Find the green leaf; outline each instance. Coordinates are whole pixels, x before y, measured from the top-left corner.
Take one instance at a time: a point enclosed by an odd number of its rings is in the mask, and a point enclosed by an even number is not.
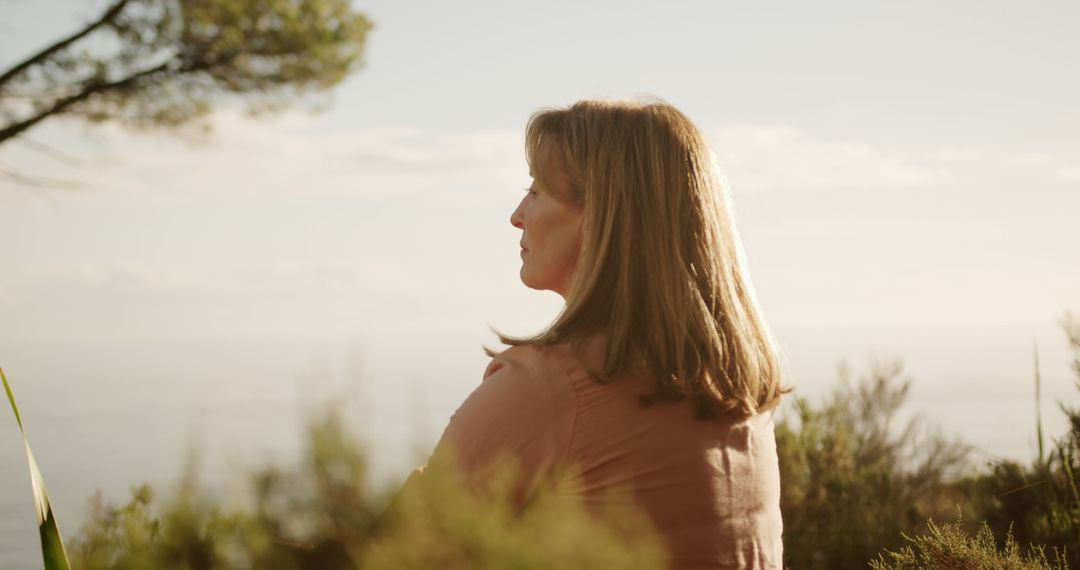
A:
[[[42,476],[35,460],[9,383],[1,368],[0,376],[19,427],[23,434],[28,461],[42,547],[42,551],[45,570],[69,570],[70,566],[55,517],[49,500]]]

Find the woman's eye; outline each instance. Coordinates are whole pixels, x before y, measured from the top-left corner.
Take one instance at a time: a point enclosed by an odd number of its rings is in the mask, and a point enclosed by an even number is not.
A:
[[[530,186],[525,188],[526,193],[531,196],[536,194],[537,193],[535,189],[534,188]]]

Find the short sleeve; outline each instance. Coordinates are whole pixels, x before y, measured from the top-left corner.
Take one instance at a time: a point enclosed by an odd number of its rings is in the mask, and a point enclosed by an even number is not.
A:
[[[514,347],[495,357],[486,369],[481,383],[467,398],[452,416],[435,450],[435,454],[450,451],[467,482],[473,488],[481,487],[501,462],[510,460],[518,471],[516,491],[519,500],[525,500],[541,481],[557,476],[566,463],[576,409],[576,399],[562,369],[545,359],[542,350],[532,347]]]

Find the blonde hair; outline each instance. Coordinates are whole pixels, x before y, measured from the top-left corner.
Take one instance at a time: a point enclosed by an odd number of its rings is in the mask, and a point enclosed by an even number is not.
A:
[[[776,407],[783,392],[778,356],[756,304],[749,279],[740,262],[742,255],[723,179],[713,154],[700,132],[684,114],[665,102],[585,100],[564,108],[540,110],[528,120],[525,153],[535,180],[549,188],[546,157],[553,151],[569,182],[569,195],[561,198],[584,209],[583,247],[563,311],[547,329],[530,338],[513,338],[494,331],[505,345],[549,345],[568,341],[573,347],[592,334],[605,333],[607,340],[602,369],[589,371],[598,382],[608,382],[617,373],[643,374],[654,379],[654,392],[641,397],[645,406],[659,400],[692,400],[700,417],[747,417]]]

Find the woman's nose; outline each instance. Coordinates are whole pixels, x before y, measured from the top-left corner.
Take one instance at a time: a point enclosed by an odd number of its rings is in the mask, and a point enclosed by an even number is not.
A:
[[[513,226],[519,229],[524,229],[523,220],[522,209],[524,202],[524,198],[519,204],[510,217],[510,221]]]

